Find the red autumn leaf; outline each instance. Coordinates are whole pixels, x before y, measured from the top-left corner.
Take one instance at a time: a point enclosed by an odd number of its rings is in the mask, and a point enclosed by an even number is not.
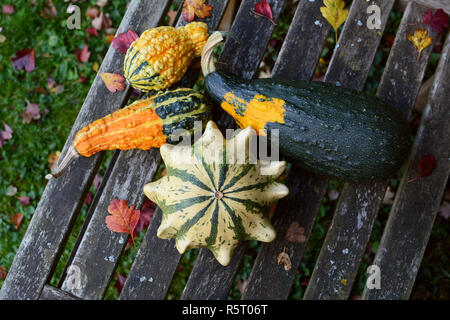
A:
[[[7,274],[7,272],[6,267],[2,266],[0,266],[0,280],[4,280],[6,278]]]
[[[19,70],[22,70],[22,68],[25,68],[26,72],[30,72],[34,70],[35,68],[35,62],[34,49],[26,49],[16,52],[16,56],[11,58],[11,59],[13,66]]]
[[[122,91],[125,89],[125,82],[124,84],[125,79],[122,75],[118,74],[110,73],[101,73],[100,75],[109,91],[115,93],[117,90]]]
[[[98,190],[99,186],[100,187],[103,177],[102,175],[98,174],[96,174],[94,178],[93,183],[95,189]]]
[[[108,207],[108,211],[111,215],[106,216],[106,225],[111,231],[130,234],[134,244],[134,239],[133,234],[139,220],[140,215],[140,211],[134,209],[134,205],[129,208],[126,200],[113,199]]]
[[[91,53],[89,50],[88,45],[85,44],[82,50],[81,51],[77,48],[75,51],[75,54],[77,58],[80,62],[85,63],[89,60]]]
[[[98,32],[97,29],[96,29],[92,27],[93,28],[87,28],[87,33],[91,35],[96,37],[98,36]]]
[[[4,124],[3,122],[5,131],[0,131],[0,149],[5,143],[5,141],[11,139],[12,137],[13,130],[5,123]]]
[[[433,8],[432,10],[431,8],[426,11],[425,16],[422,22],[423,23],[428,25],[435,31],[439,33],[439,32],[443,32],[449,25],[449,18],[447,14],[445,13],[443,9],[438,9],[433,15]]]
[[[30,204],[30,198],[26,196],[21,196],[23,197],[19,197],[17,198],[22,206],[25,206]]]
[[[90,7],[86,12],[86,16],[92,19],[96,18],[97,16],[98,18],[99,12],[98,8],[94,7]]]
[[[155,204],[150,200],[146,199],[140,211],[141,213],[138,223],[135,230],[137,232],[139,232],[148,227],[150,223],[154,213],[155,208]]]
[[[91,192],[88,192],[88,194],[86,196],[84,203],[88,205],[92,202],[93,197]]]
[[[11,216],[10,223],[14,224],[14,230],[18,230],[22,222],[24,215],[20,213],[16,213],[18,214],[14,214],[12,218]]]
[[[139,38],[139,35],[135,32],[131,30],[127,31],[129,32],[119,34],[112,40],[112,44],[113,48],[117,49],[117,52],[122,53],[126,53],[128,49],[133,42]]]
[[[22,122],[27,124],[31,123],[32,120],[39,120],[41,116],[40,113],[39,105],[28,102],[27,101],[27,106],[25,111],[22,114]]]
[[[183,5],[182,14],[184,19],[188,22],[192,22],[196,16],[201,19],[203,19],[211,16],[211,12],[209,12],[213,9],[211,5],[205,4],[205,0],[185,0]]]
[[[263,0],[260,2],[255,4],[253,12],[258,15],[269,19],[275,26],[276,24],[273,18],[273,14],[269,2],[268,4],[267,0]]]
[[[419,165],[419,177],[425,177],[431,175],[434,170],[436,167],[436,160],[432,154],[427,154],[420,160]]]
[[[111,28],[110,27],[112,26],[112,20],[107,16],[102,13],[104,12],[101,12],[99,16],[92,20],[92,26],[98,30]]]
[[[117,272],[117,280],[115,284],[115,288],[116,288],[119,296],[122,290],[127,277],[125,276],[127,275],[118,274]]]
[[[15,10],[14,5],[3,5],[2,7],[3,13],[4,15],[8,15],[13,14]]]
[[[56,8],[53,3],[52,0],[46,0],[45,5],[45,6],[41,12],[41,16],[44,18],[48,19],[57,17],[58,15]]]

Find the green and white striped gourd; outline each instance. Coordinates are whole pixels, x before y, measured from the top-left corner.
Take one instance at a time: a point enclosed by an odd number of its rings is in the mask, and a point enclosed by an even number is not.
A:
[[[264,242],[269,242],[275,239],[276,233],[270,222],[269,209],[274,202],[288,194],[288,188],[275,180],[283,173],[286,165],[285,161],[262,162],[258,160],[251,161],[249,149],[250,142],[255,133],[250,127],[226,141],[214,122],[209,121],[203,135],[193,146],[177,146],[169,144],[163,145],[160,150],[167,169],[166,175],[158,181],[145,185],[144,192],[148,198],[155,202],[162,209],[162,222],[157,233],[158,237],[165,239],[175,238],[178,251],[183,254],[189,248],[207,247],[224,267],[229,264],[234,250],[242,240],[258,240]]]

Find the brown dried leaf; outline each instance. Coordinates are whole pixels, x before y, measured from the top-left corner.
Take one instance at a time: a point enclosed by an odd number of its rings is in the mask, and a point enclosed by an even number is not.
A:
[[[211,5],[205,4],[205,0],[185,0],[183,6],[182,14],[183,14],[184,19],[188,22],[192,22],[196,16],[201,19],[212,16],[210,11],[213,9]]]
[[[305,229],[296,221],[295,221],[290,224],[290,225],[286,233],[285,239],[293,243],[302,243],[306,242],[307,238],[304,234]]]
[[[284,266],[285,271],[289,271],[292,267],[292,264],[289,255],[285,252],[285,248],[277,257],[277,262],[279,265],[281,264],[285,265]]]

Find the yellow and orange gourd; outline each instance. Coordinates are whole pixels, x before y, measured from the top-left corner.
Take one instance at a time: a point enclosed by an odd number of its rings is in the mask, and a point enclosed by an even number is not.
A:
[[[151,148],[158,148],[170,141],[173,136],[178,137],[182,134],[192,134],[197,121],[201,122],[203,128],[211,117],[211,110],[202,94],[192,89],[186,88],[181,88],[176,90],[161,92],[148,98],[137,101],[126,107],[93,122],[78,131],[73,143],[55,171],[46,178],[59,177],[71,162],[79,156],[89,157],[100,151],[117,149],[121,150],[138,149],[147,150]]]
[[[146,92],[154,90],[164,90],[180,80],[187,70],[194,58],[201,56],[202,49],[209,37],[208,30],[208,26],[202,22],[193,22],[184,26],[176,28],[168,26],[163,26],[150,29],[144,32],[137,40],[132,43],[127,52],[124,63],[124,76],[133,87],[142,91]]]

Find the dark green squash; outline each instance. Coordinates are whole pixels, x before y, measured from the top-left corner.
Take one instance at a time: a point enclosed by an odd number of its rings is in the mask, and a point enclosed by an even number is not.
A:
[[[295,164],[315,173],[329,176],[342,181],[363,182],[382,180],[391,177],[401,168],[409,153],[411,146],[411,135],[407,122],[399,111],[375,97],[325,83],[276,79],[243,80],[221,72],[211,70],[211,54],[206,54],[202,60],[205,77],[205,85],[207,93],[244,128],[250,126],[257,130],[262,128],[269,137],[275,128],[279,130],[280,153],[288,157]],[[213,47],[207,43],[204,53]],[[214,42],[215,36],[209,39]]]

